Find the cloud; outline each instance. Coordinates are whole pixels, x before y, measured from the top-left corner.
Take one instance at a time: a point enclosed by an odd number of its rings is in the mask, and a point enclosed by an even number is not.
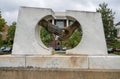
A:
[[[3,19],[4,17],[7,22],[7,24],[11,24],[12,22],[17,21],[18,11],[14,10],[16,11],[10,11],[12,12],[7,11],[2,13]]]
[[[98,8],[99,4],[104,2],[107,3],[108,3],[108,7],[112,9],[115,13],[116,11],[115,20],[116,22],[120,21],[120,9],[119,11],[120,4],[119,6],[120,1],[118,0],[0,0],[0,11],[2,11],[2,14],[5,19],[8,23],[9,24],[13,23],[12,22],[12,21],[16,21],[17,19],[18,11],[20,6],[38,7],[48,8],[52,8],[55,11],[60,11],[71,10],[75,10],[90,11],[96,11],[96,8]]]
[[[3,19],[4,17],[7,22],[9,26],[13,21],[17,21],[18,12],[20,7],[21,6],[25,6],[38,7],[44,7],[44,2],[41,0],[42,1],[36,0],[30,0],[32,1],[28,0],[0,0],[0,11],[2,11],[2,13]]]
[[[16,1],[14,0],[8,1],[10,0],[0,0],[0,9],[3,11],[10,11],[10,12],[18,9],[18,5]]]

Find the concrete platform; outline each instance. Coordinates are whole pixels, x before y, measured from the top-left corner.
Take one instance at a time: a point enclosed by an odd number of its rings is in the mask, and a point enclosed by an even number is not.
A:
[[[120,56],[89,56],[89,69],[120,69]]]
[[[34,67],[47,68],[75,68],[84,69],[88,69],[88,57],[86,56],[63,56],[56,55],[52,56],[27,56],[26,59],[26,67],[30,67],[28,66],[32,67],[30,66]]]
[[[32,68],[0,68],[0,79],[120,79],[120,70],[102,70],[96,69],[98,70],[83,69],[85,70],[79,69],[49,69],[45,68],[47,69]]]
[[[5,55],[1,55],[0,58],[0,67],[19,67],[30,68],[28,67],[33,68],[56,68],[54,69],[58,68],[71,69],[120,69],[120,56],[82,56],[78,55],[80,56],[72,55],[58,55],[42,56],[21,56]]]

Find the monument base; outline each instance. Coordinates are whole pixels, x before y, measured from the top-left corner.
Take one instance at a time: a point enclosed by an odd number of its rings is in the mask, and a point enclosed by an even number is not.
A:
[[[120,69],[120,56],[115,55],[113,56],[93,56],[77,55],[58,55],[42,56],[23,56],[7,55],[1,55],[0,58],[0,67],[19,67],[30,68],[28,67],[33,68],[58,68],[62,69],[60,68],[75,69]]]
[[[119,79],[120,77],[120,64],[119,59],[120,61],[120,56],[85,56],[67,55],[60,55],[42,56],[23,56],[5,55],[1,55],[0,58],[0,79]]]
[[[0,79],[120,79],[120,70],[100,70],[96,69],[98,70],[82,69],[84,70],[80,69],[49,69],[45,68],[47,69],[32,68],[0,68]]]

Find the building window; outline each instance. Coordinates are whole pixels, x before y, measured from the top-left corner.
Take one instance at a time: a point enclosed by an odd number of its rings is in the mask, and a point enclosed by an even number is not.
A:
[[[0,32],[1,35],[3,33],[1,32]]]
[[[56,20],[56,26],[58,26],[60,28],[64,28],[64,20]]]

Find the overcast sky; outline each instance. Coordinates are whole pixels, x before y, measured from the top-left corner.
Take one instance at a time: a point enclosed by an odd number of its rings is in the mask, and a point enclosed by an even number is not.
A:
[[[115,23],[119,22],[120,20],[120,0],[0,0],[0,10],[2,13],[3,19],[4,17],[7,22],[9,26],[13,21],[17,21],[18,12],[21,5],[22,6],[36,7],[47,8],[51,8],[55,11],[59,11],[72,10],[92,11],[96,11],[96,8],[98,8],[99,4],[104,2],[107,3],[108,3],[108,7],[112,9],[114,13],[115,12],[116,13],[115,16]]]

